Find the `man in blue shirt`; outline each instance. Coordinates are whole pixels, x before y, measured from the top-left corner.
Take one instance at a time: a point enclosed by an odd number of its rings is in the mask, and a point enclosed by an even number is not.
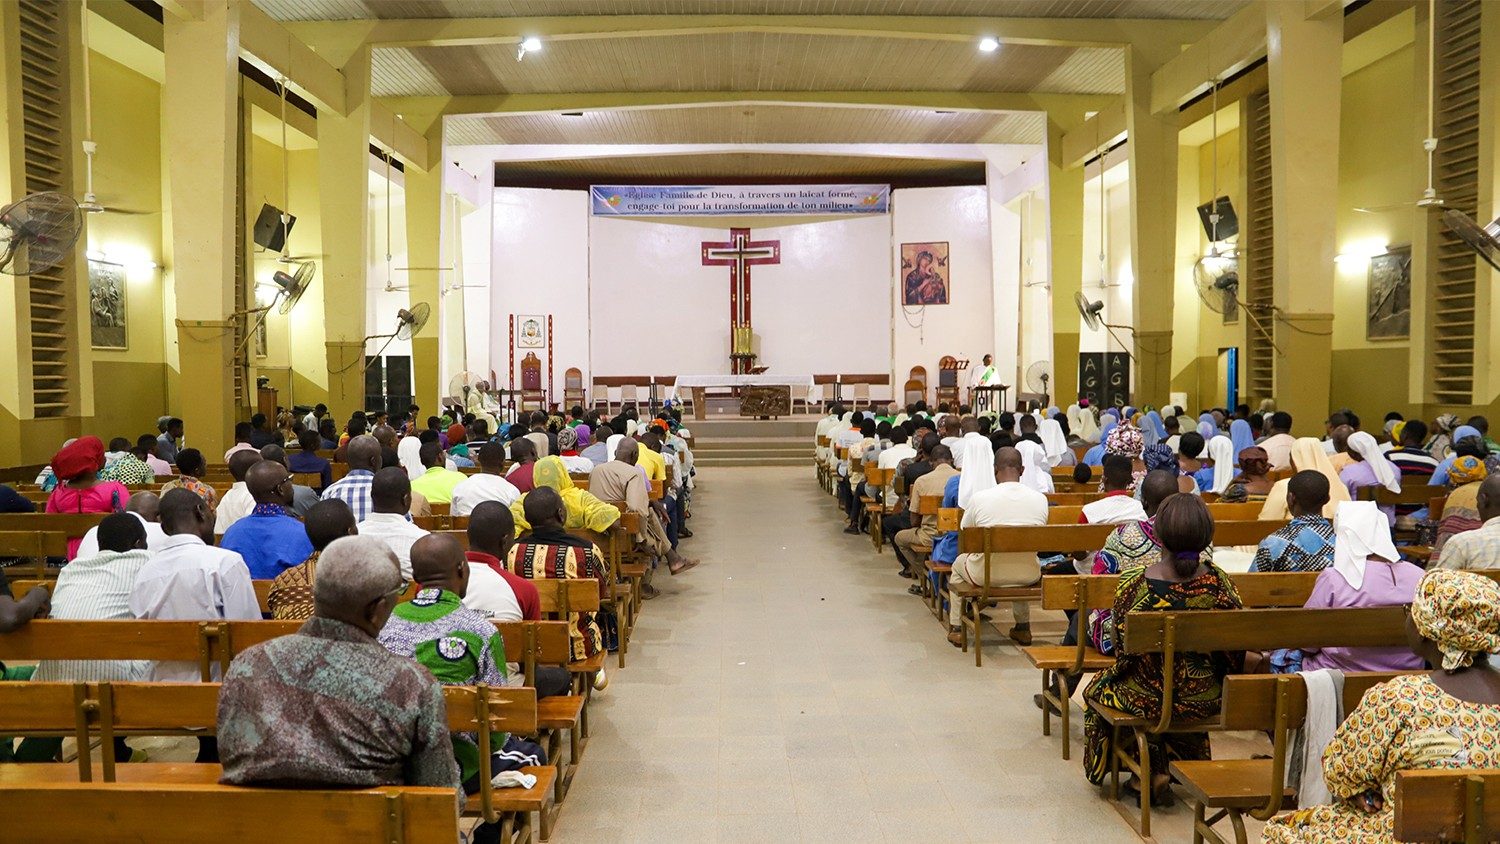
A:
[[[297,435],[301,451],[288,454],[288,465],[291,471],[298,473],[320,473],[321,479],[315,490],[321,495],[333,482],[331,464],[326,458],[320,457],[317,453],[322,444],[322,439],[316,430],[308,429]]]
[[[293,494],[292,478],[286,467],[274,461],[264,460],[251,466],[246,475],[246,486],[257,505],[250,515],[235,522],[224,535],[219,547],[237,552],[244,558],[253,579],[272,580],[284,570],[300,564],[313,552],[313,546],[302,523],[287,513]]]

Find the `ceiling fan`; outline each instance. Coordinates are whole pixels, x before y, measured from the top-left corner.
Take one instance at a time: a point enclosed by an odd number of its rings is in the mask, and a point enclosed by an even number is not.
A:
[[[84,89],[84,136],[82,147],[85,157],[85,188],[84,199],[76,206],[82,211],[90,214],[109,213],[128,215],[143,215],[155,212],[125,209],[101,203],[94,192],[93,175],[93,165],[98,146],[93,137],[92,126],[91,75],[91,59],[89,43],[89,13],[87,0],[82,1],[81,16],[82,77]]]
[[[1436,0],[1428,0],[1427,99],[1427,137],[1422,140],[1422,147],[1425,152],[1427,164],[1427,184],[1420,198],[1414,201],[1367,207],[1354,207],[1353,211],[1371,214],[1382,213],[1416,207],[1423,208],[1442,208],[1446,206],[1445,200],[1439,196],[1434,184],[1435,154],[1438,144],[1435,132],[1435,110],[1434,93],[1436,85],[1436,75],[1435,59],[1437,46],[1436,39]]]

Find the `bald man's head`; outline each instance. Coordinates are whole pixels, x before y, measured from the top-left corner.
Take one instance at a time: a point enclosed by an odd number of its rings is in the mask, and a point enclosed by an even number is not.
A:
[[[1500,516],[1500,474],[1488,476],[1482,484],[1478,493],[1478,508],[1482,521],[1488,522],[1492,518]]]
[[[375,427],[372,432],[372,436],[384,447],[394,449],[397,447],[399,436],[395,428],[389,425],[383,424]]]
[[[621,462],[632,465],[637,464],[639,457],[639,444],[634,440],[627,437],[621,440],[616,449],[614,457]]]
[[[229,457],[228,466],[231,475],[235,481],[245,481],[247,473],[250,467],[264,460],[259,452],[247,449],[236,452]]]
[[[1148,515],[1154,516],[1159,506],[1169,497],[1179,492],[1178,476],[1170,470],[1156,470],[1148,473],[1142,481],[1141,493],[1143,506]]]
[[[425,536],[417,540],[410,549],[413,577],[422,588],[439,588],[456,593],[461,597],[465,594],[469,578],[467,563],[462,546],[453,537],[440,533]]]
[[[1023,460],[1019,451],[1015,448],[1007,446],[999,449],[995,452],[994,465],[997,479],[1001,482],[1011,482],[1018,481],[1023,471]]]
[[[126,506],[126,511],[135,513],[148,522],[158,522],[160,518],[160,498],[156,493],[146,492],[140,492],[132,495]]]
[[[382,465],[381,459],[382,449],[380,442],[374,437],[366,434],[362,434],[353,438],[348,442],[346,450],[346,461],[351,470],[360,470],[379,471]]]
[[[507,506],[497,501],[486,501],[476,505],[470,516],[468,532],[470,550],[488,554],[503,560],[514,538],[515,526],[513,514]]]
[[[286,467],[273,460],[263,460],[250,467],[245,478],[247,488],[253,499],[259,504],[269,503],[287,505],[292,501],[293,486],[290,475]]]

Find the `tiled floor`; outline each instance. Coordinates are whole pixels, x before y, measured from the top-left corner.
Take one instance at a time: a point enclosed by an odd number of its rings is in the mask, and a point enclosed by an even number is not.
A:
[[[1061,761],[1057,736],[1043,738],[1032,698],[1040,679],[1015,649],[991,628],[983,669],[948,644],[938,624],[897,575],[892,552],[876,555],[867,538],[843,535],[833,502],[818,489],[810,468],[709,469],[701,473],[686,551],[704,564],[681,578],[658,580],[664,594],[646,606],[625,670],[613,671],[610,688],[594,700],[593,736],[553,837],[558,842],[854,841],[1037,842],[1076,839],[1084,830],[1091,844],[1136,841],[1133,806],[1117,808],[1083,779],[1078,725],[1074,727],[1074,760]],[[1191,811],[1183,802],[1154,816],[1156,841],[1190,841]],[[1037,635],[1054,639],[1062,632],[1062,615],[1036,613]],[[1220,755],[1245,756],[1253,749],[1244,737],[1215,742]]]

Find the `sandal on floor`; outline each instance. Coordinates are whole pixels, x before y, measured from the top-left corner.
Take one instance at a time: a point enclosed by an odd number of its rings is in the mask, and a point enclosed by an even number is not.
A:
[[[1051,701],[1046,700],[1042,694],[1035,694],[1033,697],[1034,704],[1039,709],[1045,708],[1050,711],[1051,715],[1060,717],[1062,713]]]
[[[1161,787],[1161,789],[1153,793],[1151,804],[1153,808],[1169,808],[1175,805],[1176,800],[1169,783]],[[1138,809],[1142,803],[1138,783],[1127,782],[1121,785],[1121,792],[1122,798],[1132,798]]]
[[[920,586],[915,584],[908,587],[907,592],[912,595],[922,595],[922,590]]]

